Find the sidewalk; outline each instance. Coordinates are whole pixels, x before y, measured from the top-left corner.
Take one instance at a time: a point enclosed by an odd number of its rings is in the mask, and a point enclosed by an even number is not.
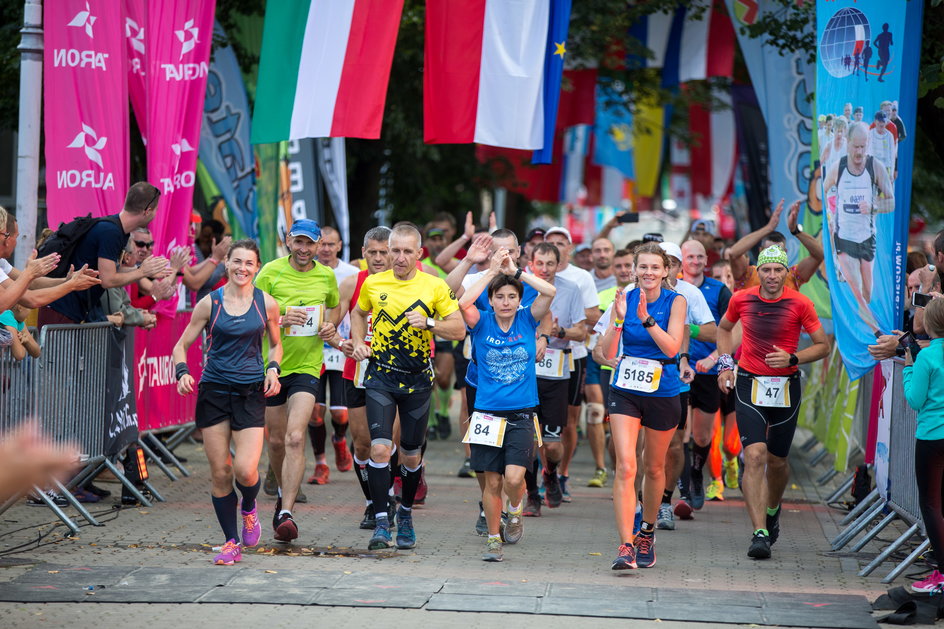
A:
[[[869,626],[867,603],[888,589],[879,582],[891,564],[868,578],[857,578],[858,561],[829,555],[828,540],[836,535],[842,514],[825,507],[801,456],[793,456],[793,482],[786,495],[781,537],[770,560],[759,562],[746,557],[751,532],[739,491],[726,489],[726,501],[706,504],[693,521],[679,522],[677,530],[657,532],[658,565],[653,569],[614,573],[609,565],[618,543],[613,522],[611,490],[585,487],[592,472],[588,445],[581,441],[569,481],[574,502],[525,520],[525,536],[517,546],[506,546],[504,563],[488,564],[479,560],[485,541],[473,533],[478,501],[476,480],[456,478],[462,448],[454,442],[431,442],[426,456],[430,493],[425,506],[416,508],[417,549],[386,554],[364,551],[370,532],[357,529],[364,506],[352,473],[333,472],[328,486],[303,486],[310,502],[295,509],[301,535],[295,547],[274,547],[269,526],[273,499],[260,494],[260,516],[265,531],[260,549],[246,553],[239,567],[212,567],[210,546],[222,542],[209,500],[208,467],[200,447],[186,444],[179,449],[193,475],[172,483],[152,466],[152,480],[168,501],[149,508],[112,510],[109,499],[93,506],[104,527],[83,526],[79,539],[68,539],[48,509],[19,505],[6,512],[0,525],[0,553],[24,545],[29,550],[0,557],[0,598],[16,599],[25,586],[7,582],[17,579],[33,584],[32,603],[0,603],[0,624],[5,627],[61,626],[98,627],[128,620],[131,611],[167,624],[218,626],[244,620],[291,628],[307,620],[350,622],[421,622],[436,626],[485,626],[500,622],[527,627],[565,622],[573,627],[606,626],[634,618],[634,626],[684,627],[756,624],[799,626]],[[237,604],[252,592],[272,592],[271,602],[290,602],[281,606]],[[122,600],[122,588],[139,591],[140,603],[89,605],[90,601]],[[106,588],[81,592],[83,572]],[[531,612],[512,615],[467,612]],[[36,549],[37,532],[48,534]],[[34,569],[42,562],[58,565]]]

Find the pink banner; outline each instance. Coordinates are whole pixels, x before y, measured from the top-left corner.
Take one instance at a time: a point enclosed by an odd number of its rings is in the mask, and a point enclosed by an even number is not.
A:
[[[126,42],[128,89],[136,121],[145,145],[147,144],[147,100],[145,38],[147,14],[146,0],[124,0],[124,34]]]
[[[125,44],[122,39],[123,21],[121,4],[110,0],[60,0],[44,4],[45,39],[44,54],[44,118],[48,225],[54,228],[60,223],[91,212],[94,217],[117,213],[122,207],[129,183],[129,144]]]
[[[180,312],[174,317],[158,317],[158,325],[151,330],[135,329],[134,374],[139,430],[143,431],[184,424],[193,421],[197,394],[182,397],[176,392],[175,366],[172,355],[172,349],[189,323],[192,314],[188,312]],[[198,382],[202,373],[202,352],[200,338],[188,351],[187,360],[191,373]]]

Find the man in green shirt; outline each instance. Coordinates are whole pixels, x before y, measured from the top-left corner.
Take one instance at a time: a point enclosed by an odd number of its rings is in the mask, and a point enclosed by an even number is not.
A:
[[[291,514],[305,470],[305,447],[308,422],[314,409],[323,359],[323,338],[333,337],[338,320],[339,293],[333,270],[316,261],[316,245],[321,235],[320,227],[314,220],[302,219],[293,224],[286,241],[291,255],[267,263],[260,271],[256,279],[256,286],[272,296],[279,304],[281,316],[283,356],[280,377],[281,389],[279,394],[267,399],[266,419],[270,463],[279,483],[279,492],[273,522],[276,540],[288,542],[298,537],[298,528]]]

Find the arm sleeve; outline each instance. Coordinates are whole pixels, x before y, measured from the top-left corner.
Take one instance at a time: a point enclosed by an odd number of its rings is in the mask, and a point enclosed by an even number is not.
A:
[[[930,385],[930,372],[927,357],[923,360],[920,352],[914,365],[905,367],[903,371],[903,389],[907,403],[910,407],[916,411],[920,411],[927,400],[927,392]]]
[[[458,303],[454,292],[449,287],[444,280],[439,280],[436,285],[435,294],[435,301],[433,311],[442,318],[446,317],[459,309]]]
[[[814,307],[813,302],[804,296],[804,303],[805,307],[802,316],[802,324],[804,329],[809,333],[819,330],[822,326]]]

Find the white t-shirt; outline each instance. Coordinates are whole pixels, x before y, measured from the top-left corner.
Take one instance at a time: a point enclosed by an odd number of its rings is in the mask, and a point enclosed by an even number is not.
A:
[[[339,286],[344,279],[358,273],[360,269],[352,265],[341,260],[337,260],[337,266],[333,270],[338,284]]]
[[[9,274],[13,267],[7,260],[0,258],[0,283],[2,283],[9,279]]]
[[[716,322],[701,290],[685,280],[679,279],[674,290],[685,298],[687,303],[686,324],[703,325]],[[611,304],[594,327],[594,331],[602,336],[606,331],[607,325],[609,325],[612,314],[613,304]],[[629,284],[624,291],[629,292],[635,288],[635,284]]]
[[[573,264],[569,264],[564,270],[559,270],[556,275],[572,282],[576,284],[580,291],[584,308],[599,308],[599,297],[593,276],[587,271],[578,267]],[[574,359],[585,358],[588,354],[587,348],[584,342],[571,341],[571,345],[572,355]]]

